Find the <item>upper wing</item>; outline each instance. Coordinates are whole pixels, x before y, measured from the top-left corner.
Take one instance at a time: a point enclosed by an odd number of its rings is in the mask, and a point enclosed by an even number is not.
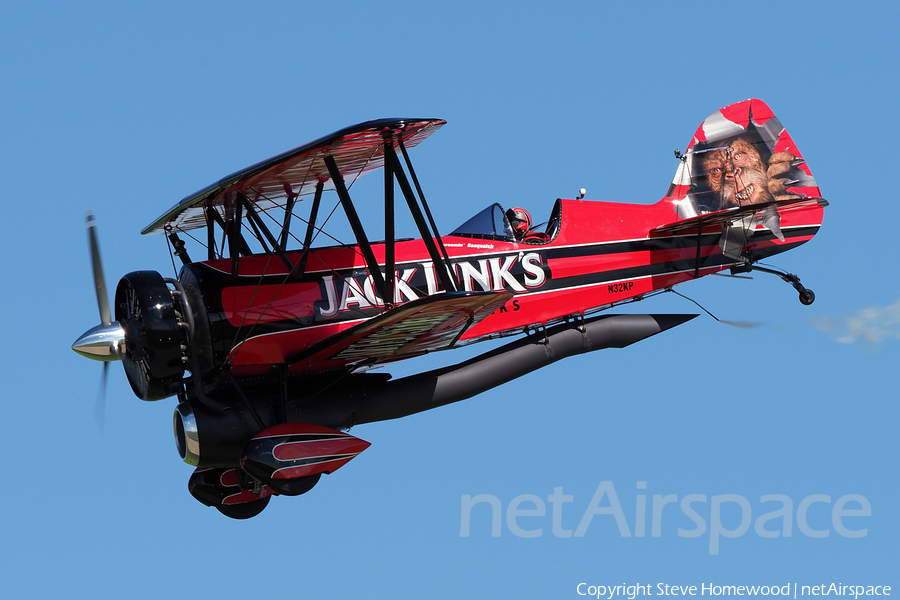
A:
[[[807,198],[799,197],[776,201],[742,206],[704,214],[681,220],[654,228],[651,233],[677,233],[697,228],[699,226],[730,224],[742,218],[761,213],[771,206],[776,207],[779,213],[818,206],[823,207],[828,206],[828,202],[821,198]]]
[[[348,184],[368,172],[384,166],[384,132],[389,131],[408,148],[415,147],[447,122],[439,119],[380,119],[349,127],[236,172],[182,200],[144,229],[141,234],[160,232],[171,228],[185,231],[207,225],[204,208],[217,206],[221,213],[227,202],[232,202],[230,191],[239,190],[261,211],[285,205],[287,198],[303,196],[313,193],[318,183],[323,182],[326,190],[335,188],[323,159],[328,155],[333,157],[344,179]]]
[[[449,347],[470,327],[479,322],[507,302],[514,295],[509,292],[448,292],[415,300],[328,338],[302,351],[286,357],[288,363],[306,362],[316,370],[332,368],[369,359],[372,363],[398,360]]]

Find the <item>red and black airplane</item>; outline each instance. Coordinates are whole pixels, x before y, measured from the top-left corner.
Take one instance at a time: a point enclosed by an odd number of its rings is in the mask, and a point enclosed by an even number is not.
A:
[[[174,425],[178,450],[184,461],[197,467],[188,484],[193,497],[232,518],[248,518],[260,513],[273,495],[301,495],[370,445],[345,432],[354,425],[401,417],[470,397],[570,355],[630,344],[687,321],[697,315],[594,315],[615,305],[670,290],[675,285],[729,268],[733,274],[757,270],[778,274],[796,288],[804,305],[815,299],[795,275],[757,266],[757,261],[798,246],[815,236],[827,204],[794,142],[765,103],[751,99],[719,110],[701,124],[680,160],[674,180],[663,200],[647,206],[576,199],[556,199],[544,228],[533,227],[528,211],[492,204],[443,237],[438,232],[407,152],[446,123],[437,119],[382,119],[350,127],[242,170],[182,200],[141,232],[164,234],[183,265],[176,280],[152,271],[129,272],[117,285],[111,318],[92,216],[87,220],[101,322],[73,344],[74,351],[100,361],[122,360],[134,394],[147,401],[178,396]],[[511,334],[520,339],[460,364],[395,380],[388,374],[369,371],[374,366]],[[360,175],[384,168],[384,241],[371,242],[348,192]],[[399,188],[422,239],[397,240],[394,230],[395,191]],[[330,245],[326,225],[340,204],[357,243]],[[183,235],[205,249],[204,261],[190,258]],[[324,204],[331,190],[337,195],[332,207]]]

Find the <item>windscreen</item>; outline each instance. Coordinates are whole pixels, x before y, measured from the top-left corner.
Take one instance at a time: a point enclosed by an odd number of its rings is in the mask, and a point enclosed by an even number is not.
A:
[[[472,217],[453,231],[450,235],[483,239],[490,239],[510,241],[515,241],[512,229],[502,207],[498,203],[494,203]]]

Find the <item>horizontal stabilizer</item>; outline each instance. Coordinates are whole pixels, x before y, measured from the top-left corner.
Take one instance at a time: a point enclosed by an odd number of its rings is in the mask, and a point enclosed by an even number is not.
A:
[[[791,198],[783,200],[775,201],[732,208],[703,214],[654,228],[651,233],[677,233],[713,225],[730,225],[741,219],[761,215],[770,207],[775,207],[780,215],[789,211],[805,209],[815,207],[823,207],[828,206],[828,202],[821,198]]]

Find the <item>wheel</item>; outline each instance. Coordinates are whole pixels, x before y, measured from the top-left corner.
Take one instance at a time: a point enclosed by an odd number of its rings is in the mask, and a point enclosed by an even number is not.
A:
[[[815,295],[813,291],[809,289],[805,289],[799,293],[799,299],[802,304],[807,306],[812,304],[815,299]]]
[[[157,400],[177,393],[184,373],[181,345],[182,341],[171,293],[161,275],[154,271],[139,271],[130,273],[122,278],[117,287],[115,298],[115,317],[125,331],[125,352],[123,363],[127,377],[135,394],[142,400]]]
[[[226,505],[215,505],[215,508],[222,514],[230,518],[239,520],[248,519],[254,517],[260,513],[265,509],[271,498],[270,495],[260,499],[245,503]]]
[[[267,479],[266,485],[279,494],[287,496],[295,496],[307,493],[315,486],[321,477],[321,472],[314,475],[293,479]]]
[[[263,488],[258,495],[248,491],[241,491],[239,476],[235,469],[217,469],[197,468],[191,476],[188,482],[188,489],[191,495],[202,504],[214,507],[222,514],[234,519],[247,519],[257,515],[265,508],[271,498],[269,489]],[[236,503],[223,504],[226,500],[238,498],[248,501]]]

